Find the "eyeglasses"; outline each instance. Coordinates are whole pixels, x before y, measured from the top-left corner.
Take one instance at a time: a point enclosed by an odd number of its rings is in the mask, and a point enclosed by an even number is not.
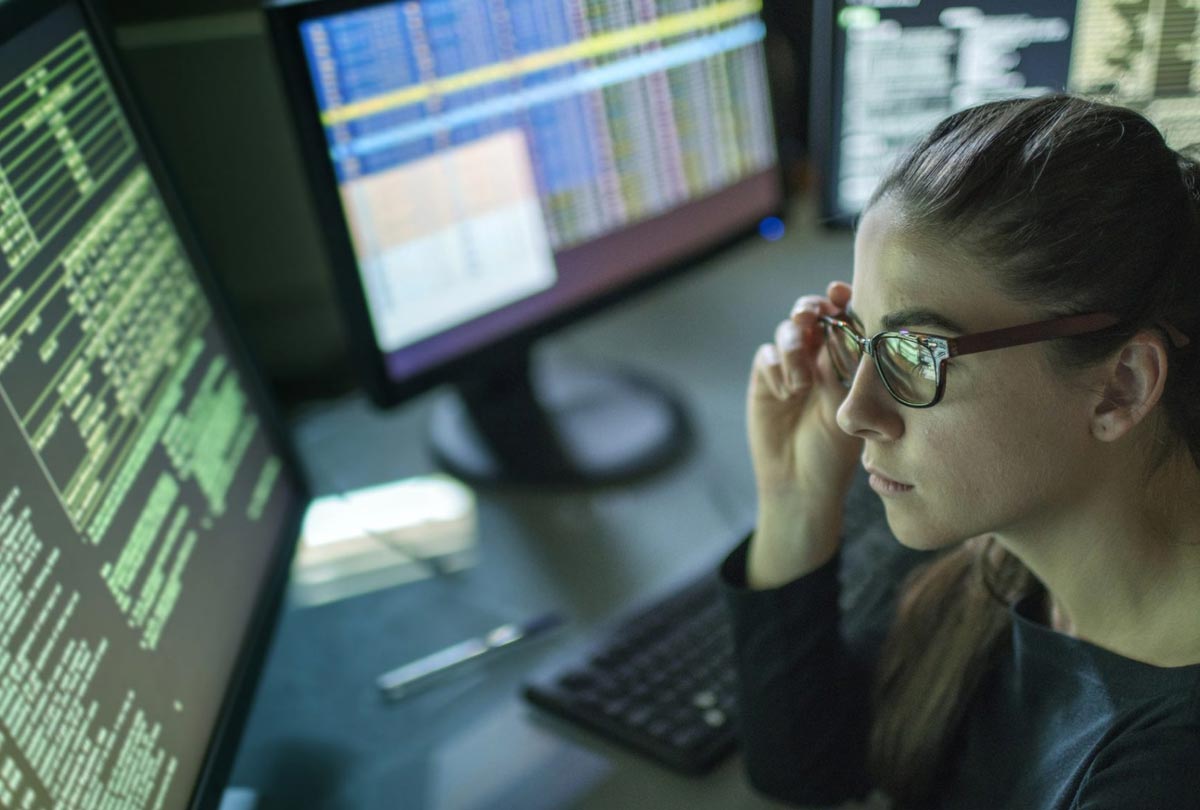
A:
[[[944,395],[947,361],[953,357],[1095,332],[1116,325],[1121,319],[1107,312],[1076,315],[951,338],[902,330],[880,332],[869,338],[862,337],[846,319],[846,312],[836,316],[822,316],[819,320],[824,328],[828,350],[840,380],[848,389],[864,354],[872,357],[880,377],[891,396],[902,405],[915,408],[933,407]]]

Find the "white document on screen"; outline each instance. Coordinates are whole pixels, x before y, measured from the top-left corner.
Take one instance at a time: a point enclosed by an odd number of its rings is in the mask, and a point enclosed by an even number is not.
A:
[[[552,287],[557,275],[525,136],[520,130],[507,130],[343,184],[342,194],[360,263],[378,345],[384,352],[392,351]]]

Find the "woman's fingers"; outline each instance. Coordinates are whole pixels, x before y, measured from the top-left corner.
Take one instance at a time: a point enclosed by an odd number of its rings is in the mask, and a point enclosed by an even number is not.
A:
[[[827,299],[822,296],[814,295],[805,295],[798,299],[793,306],[791,312],[791,316],[794,320],[797,316],[808,314],[815,316],[823,314],[833,314],[833,310]]]
[[[814,353],[815,347],[819,346],[821,341],[819,318],[825,305],[824,299],[818,296],[804,296],[796,302],[792,309],[789,320],[795,327],[801,344],[810,356]]]
[[[789,395],[783,378],[782,361],[778,350],[773,343],[760,344],[755,356],[753,373],[757,384],[778,399],[786,399]]]
[[[807,367],[804,349],[804,338],[800,330],[791,319],[782,321],[777,325],[774,336],[776,349],[781,361],[781,375],[790,394],[803,390],[811,383],[811,375]]]
[[[845,310],[849,303],[851,298],[852,289],[850,285],[843,281],[832,281],[827,288],[827,295],[829,300],[837,312],[841,312]]]
[[[780,322],[776,328],[773,342],[760,346],[755,356],[754,373],[764,387],[779,399],[786,399],[810,387],[813,383],[815,366],[819,361],[819,351],[825,339],[820,320],[821,316],[838,314],[844,310],[850,299],[851,287],[843,281],[831,282],[827,289],[828,297],[807,294],[796,301],[787,320]]]

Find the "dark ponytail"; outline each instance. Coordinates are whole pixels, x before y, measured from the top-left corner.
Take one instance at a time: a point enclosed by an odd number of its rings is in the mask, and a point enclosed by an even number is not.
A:
[[[1008,605],[1038,586],[1032,575],[1017,559],[986,537],[971,539],[932,563],[914,572],[902,591],[895,627],[886,640],[876,681],[875,718],[871,731],[869,762],[880,785],[901,807],[922,806],[939,779],[953,731],[959,727],[969,698],[1005,648],[1010,628]]]
[[[1181,259],[1179,290],[1179,300],[1171,317],[1188,326],[1175,336],[1175,345],[1186,339],[1189,344],[1173,354],[1177,373],[1168,378],[1168,389],[1164,396],[1165,406],[1170,432],[1183,437],[1187,444],[1194,464],[1200,468],[1200,332],[1195,325],[1200,321],[1196,311],[1200,306],[1200,244],[1193,253],[1184,253]],[[1191,203],[1191,212],[1196,240],[1200,243],[1200,160],[1193,156],[1200,154],[1200,144],[1193,144],[1181,150],[1177,158],[1177,164]],[[1190,313],[1182,312],[1190,307]],[[1172,324],[1174,330],[1180,329]]]
[[[1168,349],[1168,374],[1157,418],[1159,449],[1150,460],[1151,474],[1171,459],[1200,466],[1200,234],[1200,164],[1170,149],[1157,129],[1136,111],[1064,95],[988,103],[948,117],[884,178],[867,207],[886,197],[901,207],[907,228],[955,245],[990,269],[1007,295],[1041,310],[1044,318],[1103,310],[1122,316],[1120,325],[1101,332],[1047,343],[1051,359],[1063,369],[1084,368],[1111,356],[1137,331],[1151,327],[1163,331]],[[972,539],[939,557],[907,582],[879,667],[869,759],[877,781],[901,807],[923,806],[937,784],[971,698],[1011,636],[1010,603],[1042,587],[1020,561],[986,538]]]

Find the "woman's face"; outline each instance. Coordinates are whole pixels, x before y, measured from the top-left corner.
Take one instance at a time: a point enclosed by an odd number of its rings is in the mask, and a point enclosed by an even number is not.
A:
[[[837,417],[842,430],[864,439],[863,465],[912,489],[882,494],[890,527],[901,542],[915,548],[940,548],[983,533],[1018,536],[1053,530],[1086,492],[1095,449],[1089,418],[1096,396],[1079,380],[1068,380],[1051,368],[1045,344],[1033,344],[953,358],[947,363],[945,397],[929,410],[904,407],[889,396],[871,361],[862,362]],[[861,322],[855,325],[868,337],[884,329],[884,318],[906,310],[913,312],[901,325],[914,331],[953,336],[1033,322],[1048,316],[1001,294],[978,265],[907,233],[899,222],[894,204],[884,199],[863,216],[856,239],[851,309]]]

